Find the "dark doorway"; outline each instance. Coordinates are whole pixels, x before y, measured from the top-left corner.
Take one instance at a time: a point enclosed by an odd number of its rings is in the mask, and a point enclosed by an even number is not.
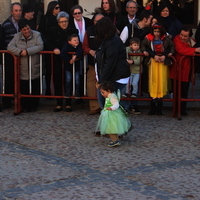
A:
[[[70,11],[71,7],[78,4],[78,0],[60,0],[58,1],[61,7],[61,10],[64,11],[65,11],[70,14]]]
[[[21,4],[24,5],[24,4],[28,4],[32,7],[33,7],[36,12],[39,10],[40,6],[43,1],[41,0],[33,0],[35,1],[31,0],[21,0]]]

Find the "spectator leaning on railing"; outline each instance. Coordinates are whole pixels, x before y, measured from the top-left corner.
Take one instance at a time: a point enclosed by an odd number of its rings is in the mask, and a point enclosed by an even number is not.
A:
[[[62,96],[63,94],[63,77],[62,64],[62,60],[60,56],[60,53],[68,37],[73,34],[78,34],[78,30],[75,28],[70,26],[69,23],[69,14],[63,11],[62,11],[58,14],[57,19],[57,25],[53,27],[50,28],[50,33],[47,38],[46,48],[50,51],[54,51],[55,56],[54,54],[53,73],[53,81],[55,93],[56,96]],[[61,98],[56,98],[57,104],[54,110],[54,112],[58,112],[62,111],[63,99]],[[66,99],[66,105],[68,100],[70,99]]]
[[[43,42],[40,33],[32,30],[25,19],[21,19],[18,24],[19,26],[20,32],[16,34],[9,44],[8,45],[8,50],[12,52],[13,54],[17,56],[21,56],[20,71],[20,88],[21,94],[29,94],[29,68],[28,64],[29,56],[31,56],[31,74],[32,94],[35,95],[39,95],[40,93],[40,61],[38,52],[43,50]],[[37,109],[39,102],[39,98],[22,98],[21,103],[21,104],[23,111],[27,112],[34,111]]]
[[[96,34],[95,30],[96,24],[100,19],[104,17],[102,14],[96,14],[93,19],[94,24],[86,30],[83,43],[83,47],[84,53],[88,54],[88,61],[87,80],[87,95],[90,97],[96,97],[97,95],[96,82],[97,82],[96,78],[95,67],[95,57],[96,51],[100,45],[96,38]],[[97,114],[100,113],[100,109],[101,110],[97,100],[89,100],[89,104],[90,110],[88,114],[91,115]]]
[[[180,75],[181,83],[181,98],[187,98],[190,80],[191,70],[192,57],[195,53],[199,53],[200,51],[200,47],[196,48],[195,46],[194,48],[195,43],[194,39],[191,38],[192,34],[193,34],[191,29],[187,27],[182,27],[180,33],[174,38],[173,43],[174,41],[175,52],[174,56],[176,60],[176,63],[173,64],[170,69],[170,78],[174,80],[174,79],[179,80],[179,74],[177,74],[176,65],[179,65],[179,62],[183,56],[186,56],[181,64],[181,77]],[[186,102],[182,102],[181,105],[181,114],[184,115],[188,115],[186,111]],[[173,86],[173,82],[172,80],[172,84]]]

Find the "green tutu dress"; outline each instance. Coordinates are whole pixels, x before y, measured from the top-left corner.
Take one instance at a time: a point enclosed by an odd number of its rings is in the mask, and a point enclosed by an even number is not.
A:
[[[122,135],[128,132],[131,126],[130,120],[128,118],[126,113],[122,107],[120,106],[115,110],[106,110],[106,108],[113,106],[111,102],[111,98],[115,98],[119,101],[117,97],[114,93],[111,93],[111,95],[109,97],[105,99],[105,104],[104,108],[101,112],[97,125],[96,130],[100,130],[101,135],[110,134],[117,134]]]

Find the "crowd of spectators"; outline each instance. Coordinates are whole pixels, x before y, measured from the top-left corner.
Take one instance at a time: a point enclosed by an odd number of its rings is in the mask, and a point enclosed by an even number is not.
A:
[[[71,9],[71,13],[64,12],[57,1],[52,1],[48,4],[47,11],[43,16],[38,17],[34,16],[34,9],[29,5],[22,5],[19,3],[12,3],[10,8],[11,16],[2,23],[0,34],[0,46],[1,50],[9,50],[16,55],[21,57],[21,61],[23,65],[20,78],[21,82],[21,93],[28,94],[28,64],[23,60],[28,60],[28,56],[32,55],[36,56],[40,50],[54,51],[54,59],[53,66],[49,55],[45,56],[44,68],[46,95],[66,96],[66,112],[72,112],[70,97],[72,95],[72,66],[75,65],[76,77],[75,83],[76,89],[75,97],[79,100],[82,95],[83,71],[83,52],[88,54],[87,88],[88,96],[93,97],[98,96],[99,103],[95,100],[89,100],[90,110],[89,114],[95,114],[99,113],[104,104],[101,95],[98,91],[99,84],[103,81],[110,81],[115,83],[116,87],[120,89],[122,94],[125,94],[125,88],[128,92],[128,76],[123,76],[119,65],[124,65],[125,63],[134,64],[130,59],[130,57],[124,56],[124,49],[130,46],[130,39],[137,38],[142,46],[141,51],[145,56],[141,63],[142,68],[140,76],[144,86],[146,82],[146,90],[154,100],[156,98],[162,99],[167,90],[162,96],[154,96],[150,92],[154,86],[149,82],[150,72],[154,65],[158,63],[163,63],[158,65],[161,69],[165,64],[165,73],[161,75],[165,81],[176,79],[176,65],[170,61],[170,57],[174,55],[177,61],[180,60],[181,55],[192,55],[195,53],[200,53],[200,49],[192,38],[192,33],[190,28],[184,26],[174,15],[174,5],[166,0],[159,1],[155,0],[148,1],[142,12],[137,2],[131,0],[126,3],[126,14],[122,15],[118,10],[114,0],[102,0],[92,19],[83,16],[83,8],[79,5],[74,5]],[[5,94],[12,94],[14,86],[13,79],[13,61],[8,53],[5,59]],[[190,78],[190,65],[191,59],[189,56],[183,65],[181,77],[182,89],[181,97],[187,98]],[[139,114],[138,101],[135,100],[131,101],[121,101],[123,107],[128,111]],[[38,83],[38,67],[37,58],[35,61],[31,66],[32,71],[36,72],[36,76],[31,76],[35,90],[35,94],[39,94]],[[36,103],[32,100],[29,101],[23,100],[21,106],[24,111],[35,111],[39,103],[39,99]],[[7,108],[11,107],[12,98],[8,97],[2,97],[3,108]],[[62,112],[63,98],[58,98],[54,112]],[[182,115],[187,115],[186,111],[186,103],[184,102],[181,107],[181,111]],[[151,106],[150,114],[162,114],[162,110],[156,111]],[[173,80],[170,86],[166,89],[173,93]],[[200,42],[198,31],[196,34],[197,44]],[[118,82],[116,81],[124,77],[127,81]],[[62,62],[65,61],[64,74],[62,70]],[[129,93],[139,90],[132,87]],[[74,55],[66,55],[73,50]],[[170,44],[170,48],[166,45],[166,41]],[[158,84],[160,84],[160,78],[157,77]],[[133,93],[135,98],[139,94]],[[159,36],[155,35],[157,30]],[[115,31],[113,36],[113,26]],[[122,53],[118,53],[120,48]],[[140,9],[140,15],[137,14]],[[111,22],[112,26],[108,27]]]

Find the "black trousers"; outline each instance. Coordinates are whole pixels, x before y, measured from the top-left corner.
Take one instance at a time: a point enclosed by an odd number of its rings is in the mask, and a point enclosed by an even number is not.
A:
[[[53,74],[53,79],[55,95],[58,96],[62,96],[63,94],[64,88],[63,90],[64,86],[64,70],[62,68],[62,58],[61,60],[60,56],[56,56],[54,57]],[[59,98],[56,99],[57,103],[57,106],[62,106],[63,102],[63,99]]]
[[[22,109],[27,110],[33,110],[37,109],[37,108],[39,104],[39,98],[32,97],[28,98],[30,97],[25,97],[21,99],[21,105]],[[37,79],[31,80],[32,86],[32,94],[35,95],[39,95],[40,93],[40,80],[39,78]],[[21,94],[25,94],[25,95],[27,94],[28,96],[29,92],[29,81],[27,80],[20,80],[20,84]]]
[[[189,86],[190,82],[185,82],[181,81],[181,98],[187,99],[188,95]],[[186,108],[187,102],[181,102],[181,112],[185,112]],[[174,80],[172,79],[171,78],[172,82],[171,80],[172,86],[172,92],[174,88]],[[176,83],[176,86],[178,86],[178,80]],[[176,91],[178,91],[177,89],[179,88],[176,88]]]

